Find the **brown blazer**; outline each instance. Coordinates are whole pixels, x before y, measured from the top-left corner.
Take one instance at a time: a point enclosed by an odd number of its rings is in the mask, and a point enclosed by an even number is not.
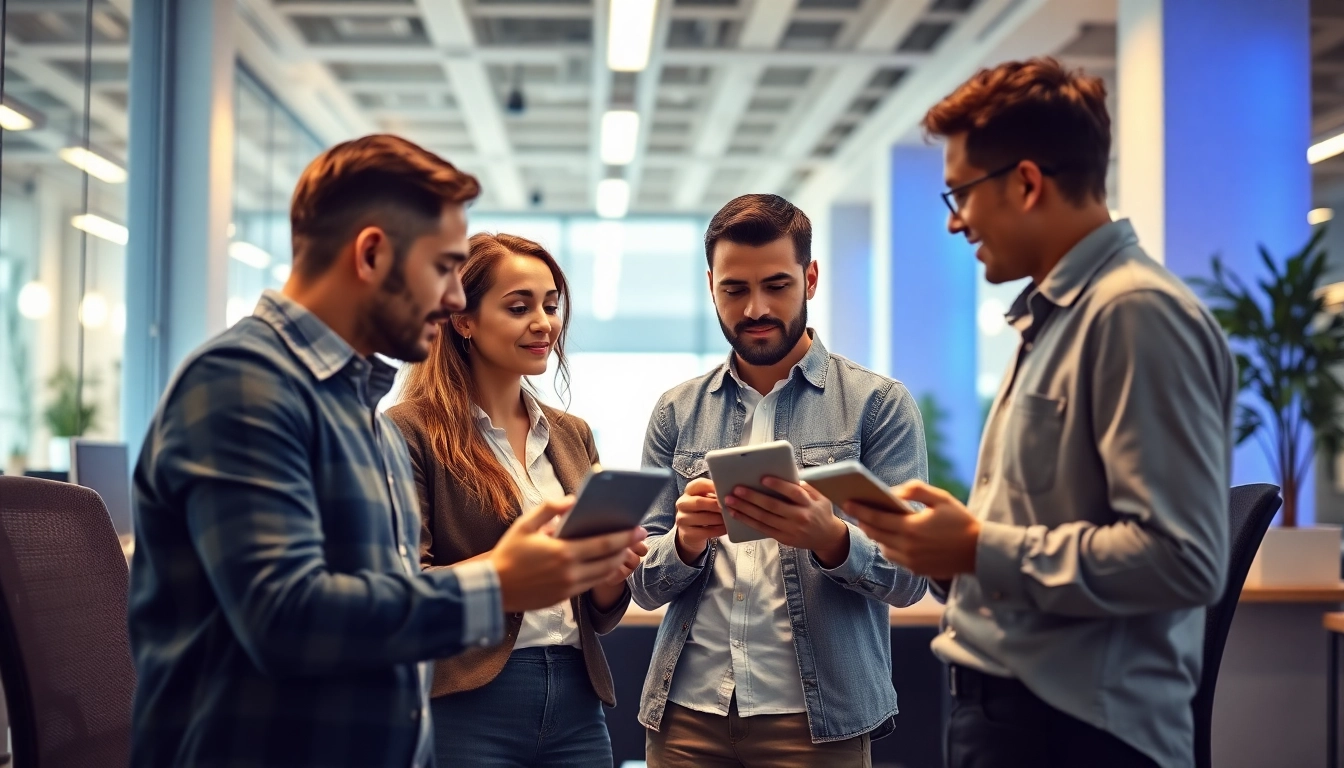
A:
[[[406,438],[418,488],[421,514],[420,561],[423,570],[444,568],[492,549],[508,527],[493,509],[485,509],[478,500],[468,499],[462,487],[434,456],[419,403],[402,402],[387,412]],[[435,697],[483,687],[501,672],[512,651],[522,623],[522,613],[507,615],[505,641],[491,648],[474,648],[436,662],[431,695]],[[551,427],[546,454],[565,493],[574,493],[598,457],[591,429],[584,420],[544,405],[540,406]],[[607,612],[598,611],[587,593],[571,600],[580,635],[583,653],[593,690],[606,705],[615,707],[614,686],[598,635],[610,633],[617,626],[631,602],[628,586],[621,600]],[[508,518],[514,519],[522,512],[516,500]]]

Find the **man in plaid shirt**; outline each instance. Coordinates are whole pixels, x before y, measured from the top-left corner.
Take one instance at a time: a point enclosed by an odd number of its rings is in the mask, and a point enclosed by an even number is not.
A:
[[[547,504],[521,516],[488,559],[442,571],[421,572],[417,562],[419,520],[413,476],[404,440],[375,406],[391,387],[395,370],[374,355],[420,361],[449,314],[466,306],[457,270],[467,253],[465,205],[479,194],[479,182],[433,154],[394,136],[370,136],[329,149],[306,169],[292,198],[293,274],[282,292],[266,291],[253,314],[188,356],[163,396],[135,470],[136,540],[128,620],[139,682],[134,705],[132,766],[426,766],[432,764],[425,661],[503,639],[505,613],[543,608],[585,591],[620,570],[628,547],[644,534],[638,530],[574,542],[553,539],[543,527],[569,504]]]

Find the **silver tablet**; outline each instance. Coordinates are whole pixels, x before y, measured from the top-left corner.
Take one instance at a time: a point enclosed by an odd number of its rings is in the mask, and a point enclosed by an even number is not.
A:
[[[705,457],[724,518],[729,540],[735,544],[767,538],[766,534],[731,516],[723,501],[738,486],[748,487],[770,496],[779,498],[779,494],[765,487],[761,481],[768,476],[798,483],[799,477],[791,444],[785,440],[775,442],[709,451]]]

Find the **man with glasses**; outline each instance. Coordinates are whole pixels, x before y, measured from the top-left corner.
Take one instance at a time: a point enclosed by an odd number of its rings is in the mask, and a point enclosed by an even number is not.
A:
[[[1200,675],[1205,606],[1218,598],[1224,585],[1228,544],[1227,506],[1236,372],[1226,341],[1209,312],[1182,282],[1144,253],[1128,220],[1111,222],[1105,199],[1111,128],[1101,80],[1066,71],[1053,59],[1033,59],[982,71],[929,111],[923,122],[927,133],[944,138],[949,230],[975,244],[990,283],[1032,279],[1006,317],[1022,338],[988,419],[969,505],[919,481],[897,487],[897,495],[926,507],[910,515],[885,514],[859,505],[848,509],[891,560],[932,578],[948,606],[933,651],[950,666],[949,764],[955,768],[999,766],[1193,766],[1192,702]]]

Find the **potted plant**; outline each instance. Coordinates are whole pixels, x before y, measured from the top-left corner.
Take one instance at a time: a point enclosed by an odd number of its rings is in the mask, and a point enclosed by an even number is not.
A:
[[[84,402],[82,388],[76,375],[66,366],[61,366],[46,383],[54,395],[43,414],[45,423],[51,435],[48,452],[49,465],[52,470],[64,471],[69,469],[70,449],[70,438],[81,436],[96,425],[98,407],[92,403]],[[85,388],[91,388],[97,383],[92,380],[85,380]]]
[[[1216,318],[1229,338],[1238,365],[1239,393],[1235,438],[1238,445],[1255,438],[1271,462],[1283,499],[1281,528],[1269,530],[1254,563],[1247,583],[1272,586],[1336,585],[1340,580],[1340,529],[1335,526],[1297,527],[1300,495],[1317,451],[1333,457],[1344,442],[1344,429],[1339,418],[1339,405],[1344,396],[1344,385],[1338,375],[1344,356],[1344,315],[1327,311],[1323,288],[1327,264],[1325,252],[1320,246],[1325,232],[1322,227],[1303,248],[1279,265],[1263,246],[1258,250],[1267,274],[1249,286],[1216,256],[1212,260],[1212,278],[1190,280],[1205,295]]]
[[[928,459],[928,479],[930,484],[946,491],[964,503],[969,500],[969,487],[957,477],[952,459],[947,454],[947,437],[945,433],[945,424],[948,414],[939,404],[935,396],[931,394],[923,394],[917,401],[924,425],[926,448]]]

